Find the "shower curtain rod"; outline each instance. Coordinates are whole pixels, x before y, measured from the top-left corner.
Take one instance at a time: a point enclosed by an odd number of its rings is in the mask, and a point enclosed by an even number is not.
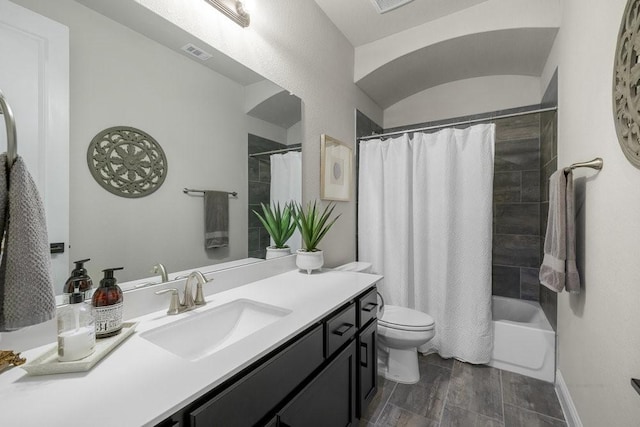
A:
[[[290,147],[292,148],[287,148],[269,151],[250,154],[249,153],[249,157],[255,157],[265,155],[275,154],[280,153],[294,151],[301,151],[301,147]]]
[[[463,121],[425,127],[412,129],[408,129],[385,133],[361,137],[357,138],[359,141],[377,138],[383,138],[389,136],[402,134],[412,132],[417,132],[444,128],[483,122],[532,114],[545,112],[556,111],[558,107],[548,107],[539,109],[520,112],[493,116],[490,116],[483,118],[474,119]]]

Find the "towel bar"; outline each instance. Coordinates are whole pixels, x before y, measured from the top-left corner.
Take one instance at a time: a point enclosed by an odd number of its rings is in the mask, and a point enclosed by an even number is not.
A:
[[[192,193],[205,193],[206,190],[201,190],[185,188],[183,189],[183,193],[187,194]],[[232,196],[233,197],[237,197],[238,193],[236,192],[225,192],[228,194]]]

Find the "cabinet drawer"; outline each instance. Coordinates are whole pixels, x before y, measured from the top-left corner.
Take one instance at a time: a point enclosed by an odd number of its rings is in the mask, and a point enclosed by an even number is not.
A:
[[[377,316],[378,305],[377,294],[377,289],[374,287],[368,292],[362,296],[358,300],[358,309],[359,319],[358,327],[360,328],[366,325],[369,321]]]
[[[276,406],[317,368],[323,363],[323,332],[322,325],[318,326],[287,348],[215,396],[210,400],[189,412],[190,426],[249,426],[254,425],[269,414]]]
[[[351,304],[328,319],[325,324],[325,357],[329,357],[344,344],[348,342],[357,333],[356,320],[356,307],[354,303]]]

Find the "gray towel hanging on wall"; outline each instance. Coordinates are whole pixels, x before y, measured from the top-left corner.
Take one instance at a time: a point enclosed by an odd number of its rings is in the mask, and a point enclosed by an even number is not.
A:
[[[205,244],[206,249],[218,248],[223,247],[227,247],[229,243],[229,193],[217,191],[204,191]]]

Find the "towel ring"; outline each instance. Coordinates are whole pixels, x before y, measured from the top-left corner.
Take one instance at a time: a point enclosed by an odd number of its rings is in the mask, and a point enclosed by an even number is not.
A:
[[[0,91],[0,114],[4,114],[5,125],[7,136],[7,157],[8,167],[11,168],[15,162],[17,155],[17,133],[13,113],[2,91]]]

